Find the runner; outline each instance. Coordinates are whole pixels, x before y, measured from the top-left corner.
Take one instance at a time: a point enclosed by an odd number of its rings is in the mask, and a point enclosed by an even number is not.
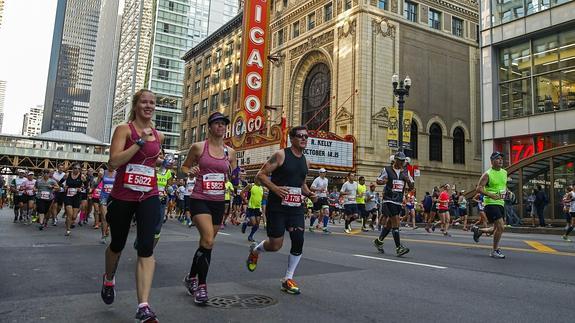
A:
[[[438,187],[434,187],[433,189],[432,196],[432,204],[429,216],[427,220],[426,226],[425,229],[428,233],[431,233],[430,229],[434,231],[436,227],[434,223],[436,215],[438,214],[439,196],[440,192]]]
[[[192,144],[182,167],[183,173],[191,173],[196,176],[196,184],[190,200],[190,213],[200,236],[199,246],[194,255],[190,271],[184,278],[184,283],[190,296],[194,295],[194,302],[198,305],[205,305],[208,300],[206,281],[209,269],[215,237],[221,225],[225,208],[225,181],[230,178],[231,171],[237,164],[235,151],[224,144],[223,139],[226,132],[226,127],[230,122],[229,118],[218,112],[213,112],[208,119],[208,140]]]
[[[257,177],[270,191],[268,201],[267,212],[267,231],[268,239],[264,240],[258,244],[254,243],[250,246],[250,251],[247,261],[247,269],[252,272],[256,269],[259,255],[264,252],[275,252],[282,248],[285,231],[289,231],[291,246],[286,273],[282,281],[281,290],[291,294],[300,294],[300,290],[293,278],[294,273],[301,258],[303,248],[305,227],[304,212],[302,205],[302,194],[315,200],[315,194],[306,186],[305,179],[310,166],[303,153],[307,145],[308,135],[306,126],[300,126],[290,129],[289,136],[291,147],[276,151],[258,172]]]
[[[474,196],[473,200],[477,205],[478,210],[480,218],[472,225],[475,226],[482,225],[485,229],[488,225],[487,224],[487,218],[485,214],[484,207],[484,195],[479,193],[478,193]]]
[[[91,176],[85,168],[83,168],[81,173],[82,175],[82,186],[79,193],[80,198],[79,219],[78,224],[81,226],[88,223],[89,214],[88,209],[88,194],[91,178]]]
[[[190,210],[190,198],[194,189],[196,181],[195,177],[192,173],[188,173],[188,176],[185,181],[185,187],[186,191],[184,193],[184,198],[185,216],[188,226],[191,227],[192,225],[191,215]]]
[[[423,210],[423,220],[426,225],[426,231],[428,231],[430,229],[427,227],[428,219],[430,216],[431,209],[433,203],[432,198],[429,192],[425,192],[425,196],[422,202]]]
[[[175,183],[175,177],[170,177],[172,178],[168,179],[168,183],[166,187],[167,201],[167,211],[168,217],[173,219],[175,216],[176,194],[177,189],[177,185],[173,184]]]
[[[492,167],[485,172],[481,177],[477,186],[477,191],[484,195],[485,213],[488,221],[495,226],[485,229],[481,229],[476,226],[473,227],[473,240],[478,243],[480,236],[484,233],[493,233],[493,249],[491,253],[491,257],[499,259],[505,258],[499,248],[499,243],[504,230],[504,217],[505,213],[503,200],[507,190],[507,171],[502,168],[503,164],[503,154],[499,152],[493,152],[490,157]]]
[[[400,216],[406,183],[410,191],[414,186],[414,182],[406,170],[403,165],[406,157],[403,152],[397,152],[394,156],[395,160],[393,166],[385,166],[377,180],[377,184],[381,185],[385,185],[384,189],[382,205],[382,212],[387,219],[382,225],[384,225],[382,229],[379,238],[374,239],[374,243],[377,250],[383,253],[384,240],[391,230],[396,247],[396,253],[398,257],[406,254],[410,251],[400,243],[399,227],[400,223]]]
[[[329,180],[326,177],[326,171],[323,167],[319,171],[319,176],[315,178],[311,185],[310,190],[315,193],[318,198],[317,202],[314,205],[314,213],[310,219],[309,231],[314,233],[314,223],[317,218],[318,220],[318,226],[320,221],[323,223],[323,233],[331,233],[328,229],[329,217],[328,187]]]
[[[22,184],[24,192],[24,195],[22,196],[25,208],[25,219],[27,225],[31,224],[36,221],[34,213],[35,209],[36,193],[36,181],[34,178],[34,172],[28,172],[26,180]]]
[[[169,168],[173,167],[174,158],[173,154],[166,154],[164,160],[162,164],[158,170],[156,175],[159,194],[160,204],[160,210],[161,222],[165,223],[168,217],[166,211],[168,200],[166,191],[166,187],[169,181],[172,177],[172,173]],[[155,239],[155,243],[157,243],[157,239]]]
[[[252,226],[251,231],[248,237],[248,241],[254,242],[253,236],[258,230],[261,219],[262,212],[261,211],[262,204],[264,192],[263,188],[259,179],[256,176],[254,183],[244,188],[242,192],[242,196],[247,196],[247,192],[249,192],[249,201],[245,201],[248,206],[246,213],[246,221],[243,222],[241,230],[244,234],[249,223]]]
[[[348,180],[343,184],[340,190],[340,198],[344,198],[343,204],[345,215],[345,222],[344,229],[345,233],[350,234],[351,232],[351,222],[355,220],[358,216],[358,212],[357,201],[356,202],[358,184],[355,180],[355,172],[349,172],[347,178],[348,176]]]
[[[246,204],[243,203],[243,196],[242,198],[241,193],[244,187],[248,185],[248,183],[245,179],[246,174],[244,169],[240,169],[238,174],[238,178],[237,183],[235,186],[235,191],[236,193],[233,199],[232,208],[232,213],[231,224],[238,225],[241,221],[241,217],[245,211],[244,209]]]
[[[443,235],[446,236],[452,236],[448,232],[450,222],[449,203],[450,198],[449,194],[450,186],[449,184],[445,184],[441,187],[442,190],[439,196],[439,200],[438,211],[440,218]]]
[[[367,223],[368,213],[366,209],[365,202],[365,195],[367,191],[367,188],[365,184],[365,178],[361,175],[358,180],[357,191],[356,201],[359,215],[360,215],[362,223],[362,229],[361,227],[362,232],[366,232],[368,231],[367,227]]]
[[[459,220],[460,222],[463,217],[463,226],[462,230],[466,231],[470,230],[468,228],[468,219],[467,204],[467,200],[464,195],[465,191],[464,192],[463,190],[459,192],[458,198],[459,212],[459,216],[460,216]]]
[[[48,219],[44,216],[49,213],[54,197],[54,191],[60,189],[57,183],[54,179],[50,177],[50,170],[44,168],[43,172],[43,176],[36,181],[35,186],[37,194],[36,196],[37,202],[37,212],[39,217],[38,226],[39,230],[43,230],[47,225]]]
[[[231,208],[231,201],[234,190],[234,186],[230,180],[227,180],[225,184],[225,201],[224,218],[221,225],[220,226],[220,230],[223,230],[225,227],[230,214]]]
[[[185,196],[186,190],[185,183],[184,179],[179,178],[176,191],[177,200],[176,209],[177,209],[178,219],[182,224],[185,224],[189,226],[191,225],[191,219],[186,219],[185,214]]]
[[[106,171],[105,171],[99,186],[101,190],[99,200],[101,220],[101,240],[100,240],[102,244],[107,244],[107,240],[109,233],[109,226],[107,218],[108,208],[108,203],[109,197],[114,185],[116,174],[116,172],[108,166]]]
[[[565,229],[565,233],[562,237],[563,240],[570,242],[573,242],[568,237],[573,230],[575,225],[575,184],[568,187],[568,191],[565,197],[564,202],[566,206],[567,210],[568,217],[568,221],[567,225]]]
[[[71,236],[71,230],[74,226],[80,207],[81,199],[80,191],[83,186],[86,179],[81,173],[81,167],[79,163],[72,164],[72,172],[68,175],[66,175],[64,182],[64,187],[66,195],[64,200],[66,219],[66,236]]]
[[[23,221],[24,212],[24,208],[25,200],[24,192],[22,184],[27,180],[24,176],[24,170],[18,170],[18,176],[11,181],[10,185],[10,189],[12,193],[13,198],[14,212],[14,223],[21,222]]]
[[[369,216],[370,214],[371,216],[371,221],[369,226],[372,231],[375,230],[375,225],[377,218],[377,209],[378,211],[377,202],[377,198],[376,193],[375,191],[376,187],[375,183],[371,183],[370,186],[370,190],[366,192],[366,210]]]
[[[409,222],[411,221],[412,223],[412,227],[410,227],[414,230],[418,228],[416,225],[416,214],[415,210],[416,204],[416,191],[414,190],[412,191],[411,191],[407,194],[406,199],[405,205],[407,210],[406,219],[406,227],[409,227]]]
[[[58,192],[56,192],[54,200],[51,208],[52,226],[56,226],[58,221],[57,217],[64,205],[65,192],[64,191],[64,182],[66,174],[64,168],[64,164],[60,163],[57,170],[52,174],[52,178],[57,182],[60,188]]]
[[[137,222],[137,247],[136,285],[137,297],[139,305],[135,317],[139,322],[158,322],[156,315],[151,309],[148,303],[155,267],[155,262],[153,254],[154,236],[155,229],[160,217],[160,204],[156,179],[156,165],[161,159],[161,145],[165,136],[153,128],[152,118],[154,114],[156,99],[154,94],[148,90],[140,90],[133,95],[132,105],[127,124],[120,124],[114,131],[110,148],[109,168],[117,169],[115,182],[107,202],[108,208],[107,220],[109,224],[112,238],[110,243],[106,250],[106,264],[101,293],[102,300],[107,304],[113,304],[115,296],[115,276],[119,260],[130,230],[131,222],[134,215]]]
[[[98,185],[101,183],[104,173],[104,169],[100,168],[90,181],[89,200],[88,205],[88,209],[93,209],[94,215],[94,222],[93,229],[98,230],[102,223],[102,218],[100,214],[100,206],[99,208],[100,201],[101,187]]]

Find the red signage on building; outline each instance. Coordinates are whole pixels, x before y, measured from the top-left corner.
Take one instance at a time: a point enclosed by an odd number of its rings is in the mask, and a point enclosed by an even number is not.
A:
[[[257,131],[263,128],[264,124],[264,107],[266,100],[266,77],[268,70],[268,64],[267,60],[269,32],[269,6],[267,0],[246,0],[244,3],[242,48],[241,65],[241,80],[240,78],[241,90],[239,100],[240,105],[232,124],[232,137],[235,137],[235,143],[242,143],[246,133]]]

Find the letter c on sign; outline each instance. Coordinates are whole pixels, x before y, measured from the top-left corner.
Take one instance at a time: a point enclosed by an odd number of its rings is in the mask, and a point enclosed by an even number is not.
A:
[[[264,33],[264,31],[259,27],[254,27],[250,29],[250,39],[254,44],[259,45],[263,44],[264,42],[264,37],[263,39]]]
[[[254,95],[250,95],[246,97],[245,102],[245,106],[247,110],[251,113],[257,113],[260,109],[260,101],[258,97]]]

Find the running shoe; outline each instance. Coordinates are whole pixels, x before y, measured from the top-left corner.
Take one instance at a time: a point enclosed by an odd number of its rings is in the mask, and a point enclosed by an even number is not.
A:
[[[197,288],[194,295],[194,302],[198,305],[206,305],[208,298],[207,288],[206,284],[202,284],[197,286]]]
[[[252,236],[248,236],[248,241],[251,242],[255,242],[255,240]]]
[[[345,233],[350,234],[351,233],[351,229],[348,227],[347,226],[344,230]]]
[[[323,230],[323,233],[327,234],[331,234],[331,230],[330,232],[327,228],[323,228],[322,232]]]
[[[362,232],[368,232],[369,231],[366,227],[362,227],[361,231],[362,229]]]
[[[106,236],[102,236],[100,240],[100,243],[104,245],[108,244],[107,243],[107,238]]]
[[[446,237],[451,237],[451,234],[447,232],[443,232],[443,235]]]
[[[115,294],[114,282],[107,282],[105,279],[105,273],[103,277],[103,282],[101,292],[101,297],[105,304],[109,305],[113,303],[114,302]]]
[[[567,237],[569,236],[563,235],[562,234],[562,238],[564,241],[571,242],[573,241],[569,238]]]
[[[252,243],[250,246],[250,252],[248,258],[246,262],[247,267],[250,272],[256,271],[257,263],[259,255],[253,252],[257,246],[256,243]]]
[[[500,250],[501,249],[496,249],[491,252],[490,256],[497,259],[504,259],[505,257],[506,256],[502,254]]]
[[[431,227],[432,232],[435,232],[436,228],[436,223],[433,223]]]
[[[53,218],[52,221],[52,226],[57,226],[58,221],[57,218]]]
[[[414,226],[413,225],[412,230],[415,230],[419,228],[420,227]]]
[[[310,233],[314,233],[315,231],[315,229],[314,228],[310,226],[308,230],[309,230]]]
[[[296,283],[293,279],[282,280],[282,285],[281,290],[289,294],[291,294],[295,295],[300,294],[300,290]]]
[[[374,225],[372,224],[369,225],[371,231],[374,231],[375,229]]]
[[[66,230],[65,236],[70,236],[71,235],[71,231],[70,230]]]
[[[380,253],[384,253],[384,242],[382,241],[378,238],[377,237],[374,241],[374,245],[376,248]]]
[[[477,243],[479,242],[479,239],[483,233],[483,232],[479,230],[479,227],[475,226],[472,227],[473,236],[473,240]]]
[[[195,293],[198,288],[198,279],[195,277],[190,278],[189,275],[186,275],[183,280],[183,283],[187,290],[189,296],[195,296]]]
[[[159,321],[156,316],[154,312],[150,309],[150,307],[146,305],[147,306],[139,307],[137,312],[135,316],[136,322],[145,323],[158,323]]]
[[[410,249],[401,245],[400,246],[396,248],[396,253],[397,257],[400,257],[408,253],[409,253]]]

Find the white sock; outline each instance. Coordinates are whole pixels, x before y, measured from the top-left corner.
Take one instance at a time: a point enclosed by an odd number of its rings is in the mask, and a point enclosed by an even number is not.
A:
[[[296,256],[291,254],[289,254],[288,261],[288,267],[286,271],[285,277],[286,281],[288,279],[293,279],[293,276],[301,258],[301,255]]]
[[[256,247],[256,248],[253,249],[253,251],[255,254],[259,254],[265,252],[266,250],[265,251],[264,244],[265,240],[261,241]]]

